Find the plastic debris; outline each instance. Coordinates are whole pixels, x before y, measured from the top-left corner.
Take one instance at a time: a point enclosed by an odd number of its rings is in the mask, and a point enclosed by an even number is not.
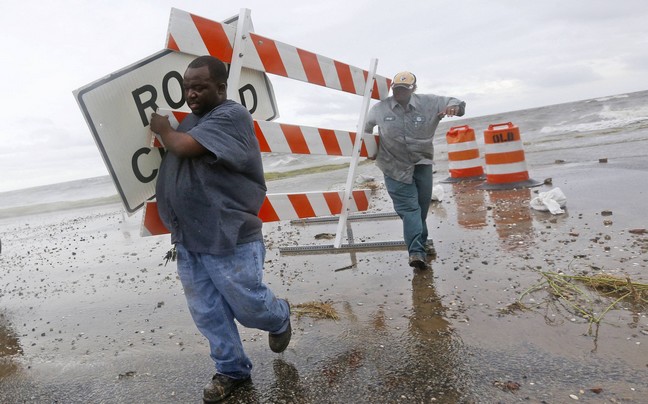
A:
[[[560,214],[565,212],[561,209],[565,207],[567,199],[563,192],[557,187],[549,191],[545,192],[540,192],[537,197],[533,198],[530,202],[531,208],[541,211],[548,211],[553,214]]]

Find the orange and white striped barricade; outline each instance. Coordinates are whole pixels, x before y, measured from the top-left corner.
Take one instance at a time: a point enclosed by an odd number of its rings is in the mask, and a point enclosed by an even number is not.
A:
[[[439,182],[446,183],[454,183],[464,181],[484,180],[485,176],[473,128],[467,125],[463,125],[450,128],[446,135],[448,151],[448,169],[451,177]]]
[[[344,191],[327,191],[325,192],[311,192],[290,194],[286,193],[267,194],[258,216],[264,223],[269,222],[310,218],[314,217],[338,215],[342,212]],[[169,232],[160,219],[156,201],[150,201],[145,204],[140,235],[145,236],[163,235]],[[366,189],[352,191],[349,211],[364,211],[368,210],[371,190]]]
[[[255,132],[262,152],[341,156],[348,157],[352,156],[356,138],[355,132],[281,123],[255,120]],[[376,136],[368,137],[362,134],[362,141],[359,152],[361,157],[368,157],[370,151],[375,151],[378,140]]]
[[[262,72],[270,73],[354,94],[363,96],[363,103],[357,128],[363,128],[370,98],[381,100],[387,98],[391,81],[390,79],[376,75],[377,60],[373,59],[371,68],[367,70],[361,69],[251,32],[251,22],[249,9],[241,9],[236,27],[213,21],[176,9],[172,9],[169,23],[166,47],[172,50],[194,55],[210,54],[231,65],[228,88],[237,88],[237,76],[242,67]],[[361,136],[353,135],[353,147],[350,154],[351,160],[336,239],[337,247],[352,201],[352,186],[356,168],[362,152],[370,142],[363,143]],[[264,134],[263,126],[281,130],[292,154],[296,151],[312,154],[312,150],[302,136],[302,127],[291,125],[264,125],[256,123],[257,134]],[[259,138],[262,148],[264,143]]]
[[[486,183],[480,185],[478,188],[488,190],[498,190],[533,187],[541,185],[541,182],[530,179],[527,169],[523,147],[518,127],[509,122],[489,125],[488,129],[484,131]]]
[[[261,152],[304,154],[319,154],[343,156],[352,156],[356,133],[284,124],[266,121],[255,121],[255,132],[260,145]],[[284,193],[268,194],[258,216],[265,222],[300,219],[338,215],[344,211],[344,191],[316,192],[290,194]],[[149,201],[145,204],[141,230],[143,236],[159,235],[168,233],[158,215],[156,201]],[[368,211],[371,189],[352,190],[348,203],[348,211]],[[176,128],[190,112],[159,108],[157,112],[161,115],[167,116],[172,127]],[[158,137],[150,131],[149,146],[160,148],[164,147]],[[360,151],[361,155],[367,156],[367,151],[363,143]]]

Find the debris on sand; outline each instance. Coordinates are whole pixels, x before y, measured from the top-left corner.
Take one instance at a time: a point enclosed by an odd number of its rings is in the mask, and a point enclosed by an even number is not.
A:
[[[339,320],[339,316],[336,310],[331,303],[325,302],[317,302],[313,301],[304,303],[292,305],[291,308],[291,312],[297,315],[298,318],[305,316],[318,319],[326,319]]]
[[[376,193],[380,188],[380,184],[374,181],[370,181],[368,182],[362,183],[363,187],[370,189],[372,192],[372,193]]]
[[[128,371],[122,374],[121,373],[118,375],[118,379],[121,379],[133,377],[136,375],[136,371]]]
[[[527,307],[519,301],[516,301],[503,308],[499,309],[500,314],[512,314],[515,312],[528,310],[528,307]]]
[[[511,380],[505,382],[496,380],[492,382],[493,385],[503,390],[504,391],[518,391],[521,385],[517,382],[513,381],[509,381]]]
[[[543,278],[541,282],[523,292],[519,299],[520,302],[524,296],[539,290],[547,290],[550,295],[546,303],[558,298],[570,312],[588,320],[590,324],[590,332],[592,323],[599,324],[605,315],[619,303],[624,301],[637,305],[648,305],[648,284],[631,281],[629,276],[622,277],[617,275],[609,274],[583,275],[568,275],[563,273],[549,272],[540,272]],[[611,303],[603,309],[593,307],[605,301],[601,298],[607,298]],[[592,296],[585,290],[580,288],[578,284],[583,285],[599,294],[599,296]]]

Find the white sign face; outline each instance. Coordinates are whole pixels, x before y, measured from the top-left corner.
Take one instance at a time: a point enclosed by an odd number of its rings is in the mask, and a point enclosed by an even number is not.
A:
[[[178,110],[186,108],[182,86],[183,75],[187,66],[196,56],[167,50],[163,50],[99,80],[74,91],[74,95],[80,107],[128,213],[134,213],[155,195],[155,182],[163,153],[162,149],[150,148],[147,139],[150,115],[159,108]],[[265,73],[243,68],[241,74],[239,93],[241,102],[251,113],[255,120],[273,120],[278,116],[274,94],[271,84]]]

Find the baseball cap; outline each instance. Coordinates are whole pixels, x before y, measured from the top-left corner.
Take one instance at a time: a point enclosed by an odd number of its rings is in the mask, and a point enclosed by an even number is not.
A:
[[[392,88],[399,87],[404,87],[408,89],[412,89],[416,83],[416,78],[413,73],[406,71],[398,73],[394,76],[392,83]]]

